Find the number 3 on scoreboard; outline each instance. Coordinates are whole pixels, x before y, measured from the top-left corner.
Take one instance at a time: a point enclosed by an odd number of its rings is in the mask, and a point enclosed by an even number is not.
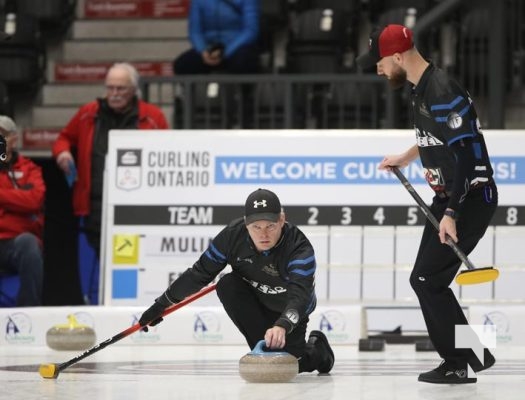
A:
[[[342,215],[341,222],[340,220],[341,225],[350,225],[352,221],[352,211],[351,207],[346,206],[341,208]]]

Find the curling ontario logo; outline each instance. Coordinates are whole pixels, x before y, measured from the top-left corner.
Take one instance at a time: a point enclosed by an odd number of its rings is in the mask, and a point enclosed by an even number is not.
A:
[[[221,331],[220,321],[216,313],[208,311],[204,311],[196,314],[195,315],[193,330],[193,336],[197,342],[215,343],[223,341],[223,335]]]
[[[138,189],[141,186],[142,162],[142,149],[119,149],[117,152],[116,186],[116,187],[126,191]]]
[[[32,322],[30,317],[24,313],[18,312],[9,315],[6,317],[5,330],[5,338],[7,343],[14,344],[27,344],[35,342],[35,337],[32,333]]]

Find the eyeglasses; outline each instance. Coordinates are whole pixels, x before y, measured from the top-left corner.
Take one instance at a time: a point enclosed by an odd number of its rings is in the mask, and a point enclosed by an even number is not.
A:
[[[114,91],[118,93],[121,93],[126,91],[130,89],[132,87],[130,86],[118,86],[108,85],[107,84],[106,89],[108,92],[112,92]]]

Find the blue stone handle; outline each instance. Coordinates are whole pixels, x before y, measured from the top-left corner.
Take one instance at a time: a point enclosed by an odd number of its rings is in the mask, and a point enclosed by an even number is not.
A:
[[[249,354],[253,355],[264,356],[280,356],[289,355],[289,353],[282,351],[276,351],[272,350],[266,351],[265,352],[266,344],[265,340],[260,340]]]

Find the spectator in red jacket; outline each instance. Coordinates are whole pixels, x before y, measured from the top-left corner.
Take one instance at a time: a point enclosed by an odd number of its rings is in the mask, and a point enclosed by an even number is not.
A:
[[[116,63],[109,69],[105,79],[106,95],[82,106],[60,133],[52,149],[58,165],[64,172],[68,181],[73,187],[73,209],[76,216],[81,217],[80,222],[88,241],[95,251],[98,257],[100,256],[100,243],[104,162],[108,147],[108,132],[113,129],[167,129],[168,125],[165,117],[159,108],[140,99],[138,86],[139,74],[133,66],[127,63]],[[74,148],[76,152],[76,162],[72,152]]]
[[[28,159],[18,154],[14,148],[17,138],[17,128],[13,120],[6,116],[0,116],[0,135],[5,143],[5,153],[7,157],[0,164],[0,270],[2,274],[18,274],[20,278],[20,287],[17,297],[17,306],[38,306],[42,304],[43,265],[42,243],[43,219],[43,211],[45,188],[41,168]]]

